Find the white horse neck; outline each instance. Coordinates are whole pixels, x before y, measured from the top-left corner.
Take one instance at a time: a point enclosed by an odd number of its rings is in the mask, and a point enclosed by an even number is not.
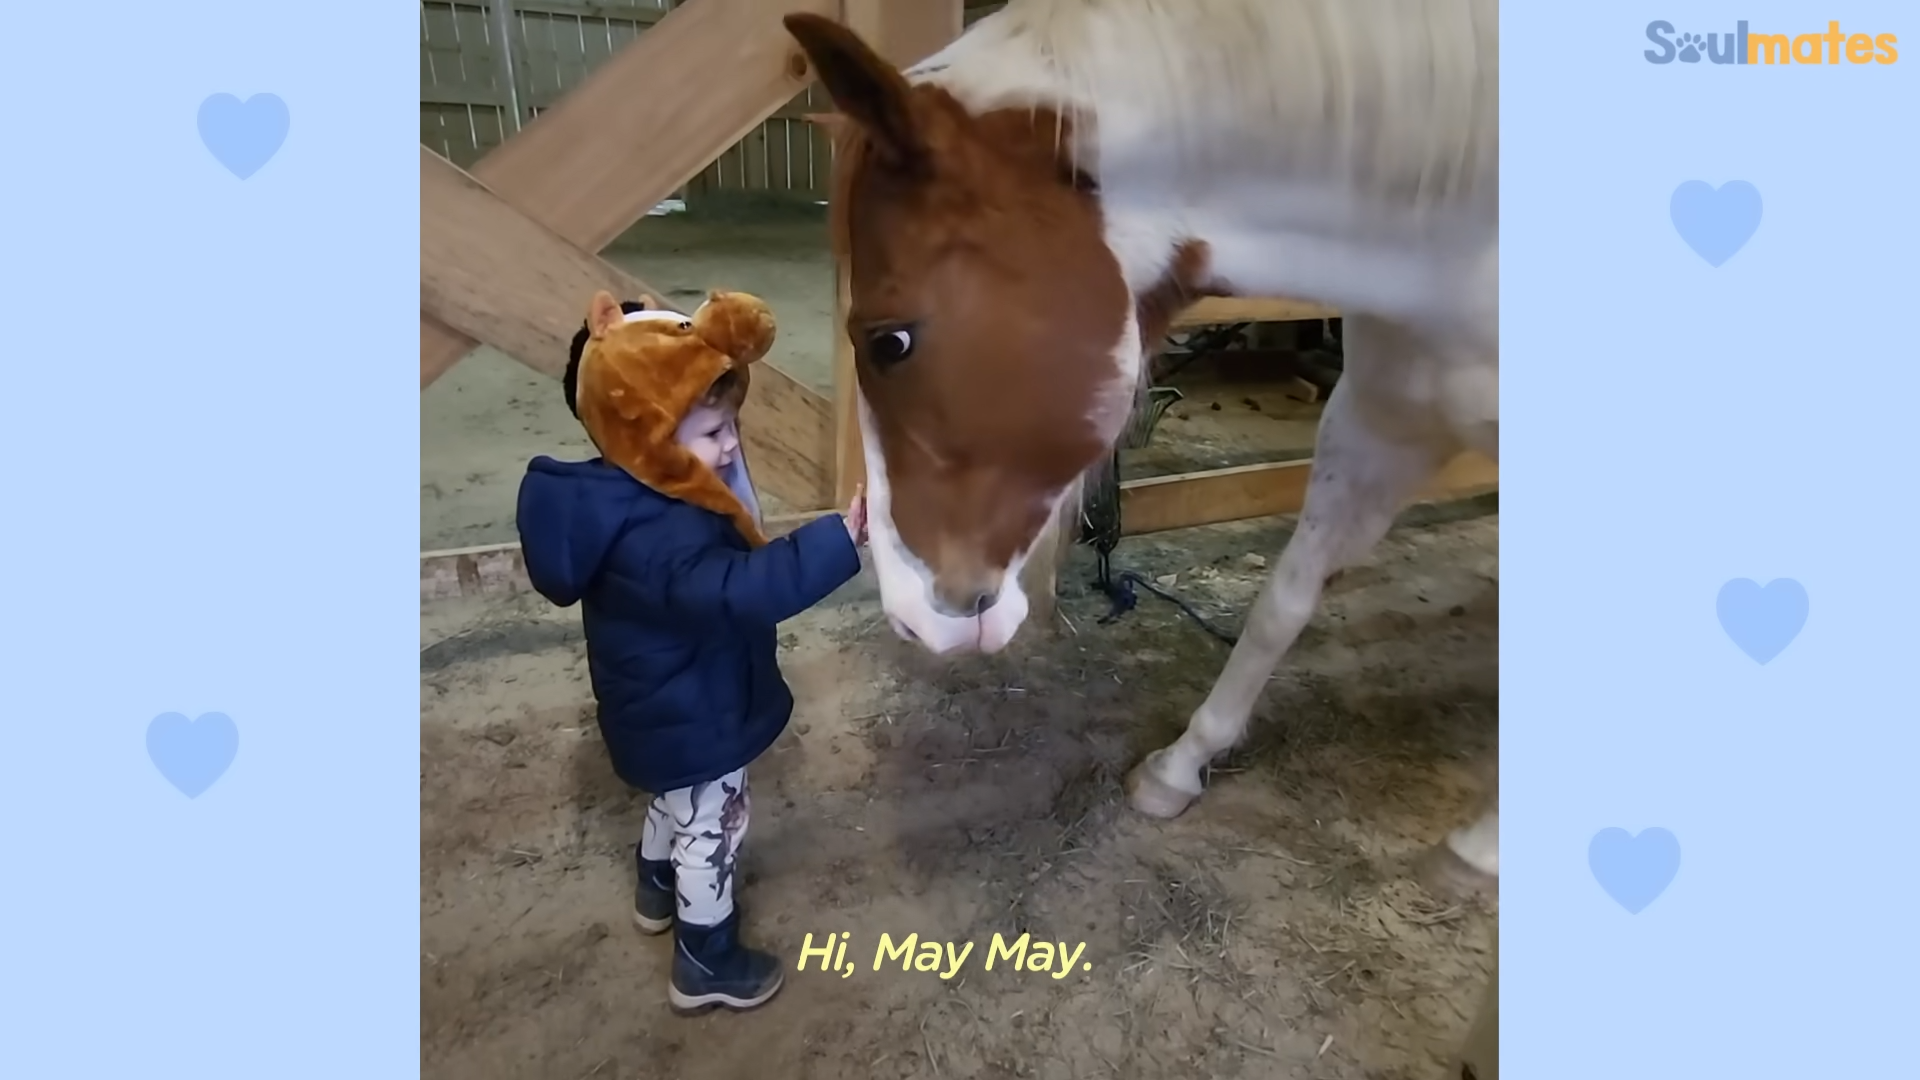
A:
[[[1445,319],[1460,307],[1459,282],[1487,260],[1497,240],[1497,0],[1013,0],[945,49],[907,70],[910,78],[943,86],[973,112],[1012,107],[1049,107],[1071,121],[1073,155],[1100,182],[1109,242],[1137,294],[1159,282],[1182,240],[1207,242],[1213,276],[1237,294],[1295,297],[1414,322]]]

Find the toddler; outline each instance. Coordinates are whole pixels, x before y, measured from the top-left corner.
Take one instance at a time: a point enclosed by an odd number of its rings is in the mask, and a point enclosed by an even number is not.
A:
[[[653,793],[638,846],[634,921],[647,933],[674,932],[669,1001],[678,1012],[758,1007],[782,986],[781,962],[740,942],[733,870],[751,812],[746,767],[776,740],[790,719],[794,700],[777,664],[776,625],[814,605],[858,573],[865,534],[864,498],[754,549],[729,516],[669,496],[603,457],[568,463],[543,455],[531,460],[518,494],[517,521],[527,573],[540,594],[563,607],[579,602],[599,726],[616,773],[631,786]],[[656,400],[682,418],[673,439],[729,486],[756,522],[760,514],[739,450],[737,411],[743,391],[731,370],[702,391],[675,390],[671,372],[660,376]],[[574,339],[563,387],[570,410],[579,418],[580,362],[591,330],[584,325]],[[685,317],[625,302],[621,321]]]

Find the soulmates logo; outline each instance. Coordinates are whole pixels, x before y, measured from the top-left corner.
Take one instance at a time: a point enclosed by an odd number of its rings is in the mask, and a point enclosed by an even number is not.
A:
[[[1898,60],[1895,34],[1842,33],[1839,21],[1830,21],[1826,32],[1794,35],[1750,33],[1747,20],[1739,20],[1733,33],[1676,33],[1673,23],[1657,19],[1646,26],[1646,36],[1656,47],[1642,52],[1648,62],[1655,64],[1697,63],[1704,59],[1715,64],[1789,65],[1892,64]]]

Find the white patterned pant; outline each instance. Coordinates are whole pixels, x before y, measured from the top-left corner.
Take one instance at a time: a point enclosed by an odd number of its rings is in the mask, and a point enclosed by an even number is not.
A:
[[[709,781],[657,795],[649,804],[640,847],[641,858],[652,861],[671,860],[675,870],[678,920],[698,926],[713,926],[733,913],[733,878],[738,849],[747,829],[750,805],[744,767]]]

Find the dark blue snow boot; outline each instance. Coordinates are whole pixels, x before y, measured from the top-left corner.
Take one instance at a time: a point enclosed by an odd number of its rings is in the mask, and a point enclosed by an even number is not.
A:
[[[638,876],[634,907],[634,920],[639,929],[649,934],[659,934],[673,926],[676,907],[674,868],[670,860],[648,860],[640,857],[638,864]]]
[[[738,940],[739,914],[737,910],[716,926],[701,926],[680,921],[675,924],[675,952],[670,978],[670,1003],[677,1013],[701,1012],[716,1005],[739,1011],[756,1007],[771,999],[784,984],[780,963],[773,955],[744,947]]]

